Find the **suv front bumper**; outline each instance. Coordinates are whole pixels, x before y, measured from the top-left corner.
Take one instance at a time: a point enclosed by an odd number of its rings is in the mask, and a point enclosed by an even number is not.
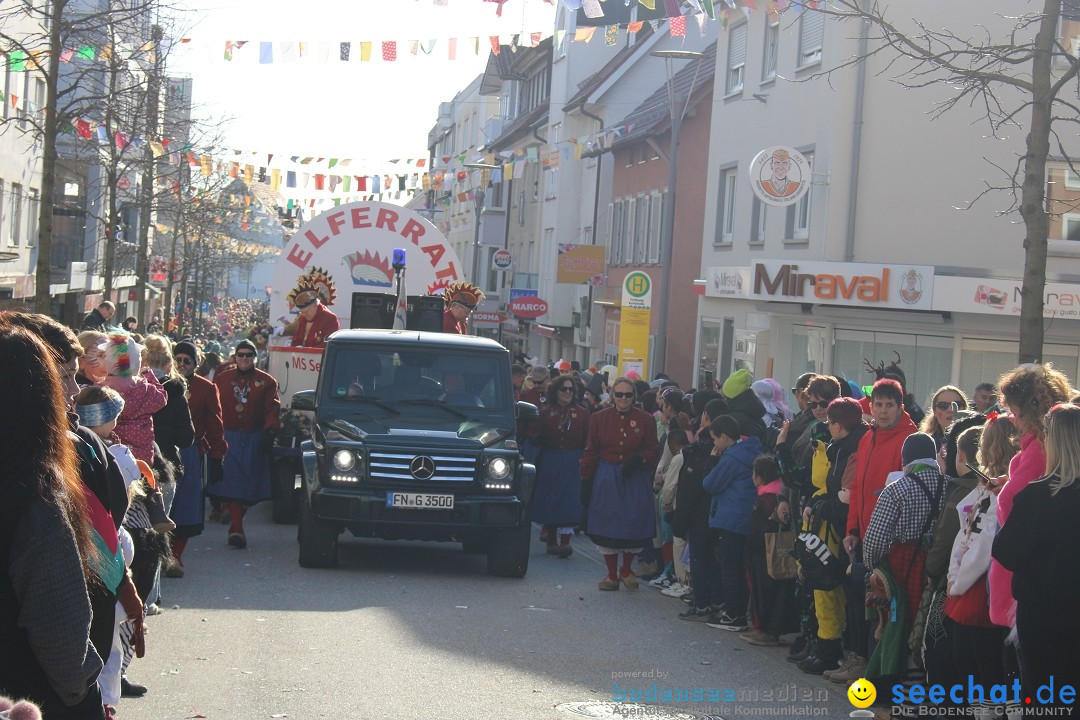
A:
[[[387,490],[345,490],[323,487],[311,495],[312,509],[317,518],[341,523],[360,533],[367,534],[373,532],[378,535],[380,530],[392,531],[395,536],[408,528],[455,531],[507,529],[517,527],[529,520],[525,517],[526,503],[516,496],[489,496],[474,494],[455,494],[454,509],[391,508],[387,506]]]

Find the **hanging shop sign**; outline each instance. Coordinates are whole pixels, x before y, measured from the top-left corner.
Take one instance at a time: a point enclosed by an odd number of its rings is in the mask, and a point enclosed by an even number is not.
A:
[[[774,146],[762,150],[752,161],[749,168],[749,179],[754,193],[761,202],[771,206],[784,207],[795,204],[808,192],[811,182],[811,167],[809,161],[798,151],[793,148],[784,146]]]
[[[583,284],[598,286],[603,285],[605,281],[604,277],[607,248],[601,245],[584,245],[559,243],[558,247],[557,270],[556,283]]]
[[[1023,281],[1013,279],[936,276],[934,280],[935,290],[933,309],[944,312],[960,312],[1019,317],[1021,309]],[[1043,318],[1080,319],[1080,285],[1054,282],[1047,282],[1044,291]]]

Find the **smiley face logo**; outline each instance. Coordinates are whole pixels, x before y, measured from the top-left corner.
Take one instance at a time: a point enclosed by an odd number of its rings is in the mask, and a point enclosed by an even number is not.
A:
[[[864,678],[860,678],[849,687],[847,694],[850,702],[857,708],[866,708],[872,704],[876,698],[876,689],[874,685]]]

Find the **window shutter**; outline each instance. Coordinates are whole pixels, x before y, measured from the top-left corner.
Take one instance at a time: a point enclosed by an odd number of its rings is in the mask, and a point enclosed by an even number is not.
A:
[[[625,200],[624,211],[624,225],[623,242],[621,255],[624,263],[629,264],[634,262],[634,245],[635,219],[636,203],[634,197],[630,197]]]
[[[824,17],[823,13],[815,11],[808,12],[804,11],[800,19],[799,44],[800,54],[799,65],[812,61],[815,54],[819,53],[823,43]]]
[[[786,208],[785,227],[785,239],[793,239],[795,235],[795,228],[797,204],[795,205],[790,205]]]
[[[662,254],[661,249],[663,238],[664,226],[662,222],[663,206],[663,195],[655,191],[651,198],[650,227],[650,234],[651,240],[649,254],[649,262],[654,263],[659,263]]]
[[[723,243],[725,208],[727,192],[727,172],[721,172],[719,178],[719,184],[715,233],[713,241],[715,245]]]
[[[748,23],[744,23],[732,29],[729,36],[728,57],[728,68],[730,69],[745,64],[747,39]]]
[[[762,202],[755,196],[752,203],[752,212],[750,233],[750,237],[749,241],[751,244],[759,242],[759,222]]]

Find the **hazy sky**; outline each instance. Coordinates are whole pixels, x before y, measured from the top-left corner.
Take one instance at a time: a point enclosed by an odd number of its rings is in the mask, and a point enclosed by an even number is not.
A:
[[[372,160],[426,156],[427,131],[435,124],[439,103],[450,99],[482,71],[486,63],[490,35],[538,31],[551,34],[555,8],[542,0],[507,0],[501,18],[496,17],[494,4],[477,0],[445,0],[446,6],[436,6],[433,0],[191,0],[176,32],[192,40],[175,48],[169,60],[169,73],[193,77],[195,115],[211,119],[224,135],[222,145],[243,150]],[[328,64],[303,61],[289,65],[281,62],[279,42],[330,43]],[[407,40],[437,40],[431,55],[410,56]],[[398,61],[381,62],[379,41],[397,40]],[[258,64],[259,42],[275,42],[273,64]],[[230,63],[222,58],[228,40],[250,41]],[[359,41],[373,40],[373,62],[359,62]],[[339,42],[353,42],[351,62],[338,61]],[[447,39],[458,37],[457,61],[447,60]],[[479,56],[463,39],[472,36],[481,37]]]

